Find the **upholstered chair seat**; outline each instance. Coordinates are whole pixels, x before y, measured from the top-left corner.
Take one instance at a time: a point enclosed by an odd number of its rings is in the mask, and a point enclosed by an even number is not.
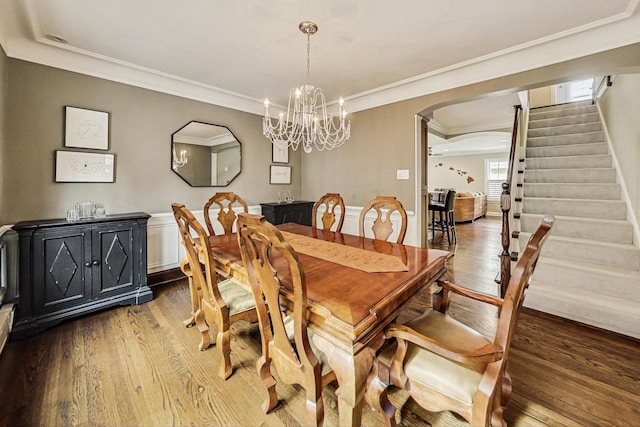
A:
[[[234,282],[233,279],[226,279],[218,282],[219,291],[229,310],[229,314],[232,315],[255,309],[255,303],[253,295],[249,290],[245,289]]]
[[[450,397],[471,406],[485,368],[486,363],[474,368],[454,362],[413,344],[408,344],[404,368],[406,375],[410,378],[411,386],[417,385],[428,388],[433,388]],[[466,325],[437,311],[428,311],[404,325],[412,329],[416,334],[433,339],[445,346],[471,351],[490,345],[491,341]],[[380,353],[379,360],[387,366],[391,366],[391,361],[396,351],[397,346],[393,344]]]

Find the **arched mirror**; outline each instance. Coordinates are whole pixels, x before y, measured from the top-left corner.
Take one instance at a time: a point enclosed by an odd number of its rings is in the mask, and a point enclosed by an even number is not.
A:
[[[216,186],[227,186],[241,171],[241,144],[227,127],[194,121],[193,120],[172,134],[172,170],[190,185],[195,187]]]

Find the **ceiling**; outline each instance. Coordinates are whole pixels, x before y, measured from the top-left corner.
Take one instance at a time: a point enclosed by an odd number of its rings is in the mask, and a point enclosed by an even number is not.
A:
[[[314,20],[320,31],[311,37],[311,83],[322,88],[329,102],[334,102],[342,95],[350,112],[506,75],[634,43],[640,42],[640,14],[637,0],[525,0],[514,2],[499,0],[456,0],[405,0],[391,3],[383,0],[252,0],[232,1],[210,0],[3,0],[0,4],[0,43],[8,56],[212,103],[258,114],[264,113],[263,100],[267,96],[273,105],[286,106],[289,90],[304,83],[306,76],[306,38],[298,29],[299,21]]]

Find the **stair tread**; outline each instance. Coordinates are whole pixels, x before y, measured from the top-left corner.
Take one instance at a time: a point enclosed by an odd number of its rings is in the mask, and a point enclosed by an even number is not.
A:
[[[610,303],[617,307],[618,304],[624,303],[628,306],[635,307],[634,315],[640,315],[640,310],[637,309],[640,305],[640,301],[636,301],[618,297],[609,293],[605,294],[585,290],[581,292],[577,293],[574,288],[562,288],[553,283],[544,281],[536,281],[534,277],[531,282],[530,288],[535,287],[539,288],[544,287],[546,293],[551,290],[556,294],[560,293],[570,296],[569,300],[591,300],[589,296],[596,296],[598,300],[593,303],[597,305],[607,305],[606,302]]]
[[[563,268],[592,272],[592,273],[603,272],[609,275],[623,278],[627,278],[633,281],[637,281],[639,294],[640,294],[640,271],[636,270],[620,268],[621,267],[612,267],[604,265],[596,265],[592,263],[587,263],[575,260],[559,259],[541,256],[538,261],[543,264],[551,264],[559,266],[563,266]]]
[[[628,223],[628,220],[624,219],[599,218],[587,217],[582,217],[566,215],[554,215],[557,221],[571,221],[598,224],[606,223],[611,224],[615,224]],[[527,216],[540,218],[544,217],[544,214],[532,213],[521,213],[521,218],[523,216]]]
[[[636,247],[632,244],[626,243],[620,243],[594,240],[590,239],[571,237],[567,236],[555,235],[552,234],[547,238],[551,241],[562,241],[567,243],[571,243],[585,245],[596,246],[604,248],[627,250],[640,253],[640,249]],[[521,231],[519,237],[522,239],[528,240],[528,239],[531,234],[531,232]]]
[[[538,197],[524,196],[523,199],[534,201],[540,200],[543,201],[565,201],[569,203],[575,203],[582,202],[586,203],[595,202],[613,204],[625,204],[627,203],[621,200],[601,199],[581,199],[569,198],[547,197]]]

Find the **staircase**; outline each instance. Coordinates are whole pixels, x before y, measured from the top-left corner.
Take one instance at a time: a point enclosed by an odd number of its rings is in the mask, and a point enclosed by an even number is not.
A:
[[[632,243],[633,231],[631,223],[626,220],[627,206],[621,198],[621,192],[597,108],[590,101],[534,109],[530,111],[526,153],[519,186],[521,198],[515,199],[521,203],[520,231],[513,234],[522,249],[545,212],[556,216],[556,222],[540,258],[524,304],[531,308],[630,336],[640,338],[640,250]]]

